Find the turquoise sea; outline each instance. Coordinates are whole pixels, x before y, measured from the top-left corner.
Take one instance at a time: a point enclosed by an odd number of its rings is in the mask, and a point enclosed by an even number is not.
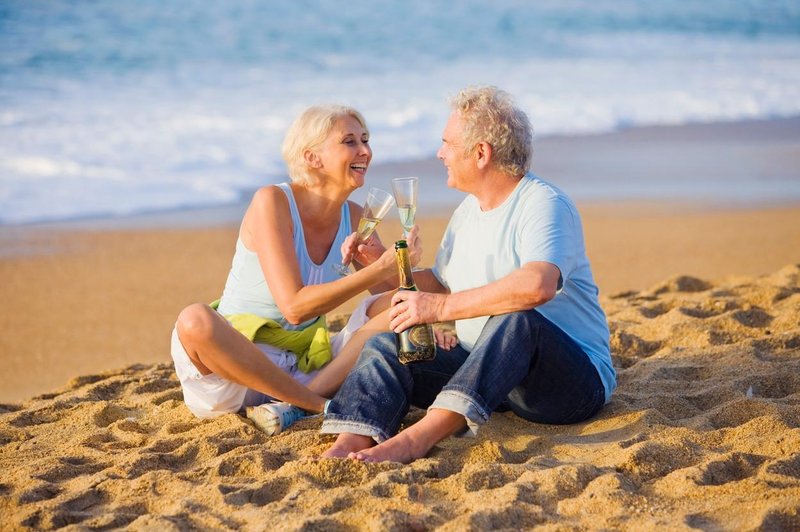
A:
[[[654,2],[628,0],[463,1],[407,0],[403,2],[255,1],[220,2],[133,0],[104,1],[4,0],[0,10],[0,224],[32,223],[238,203],[257,186],[284,178],[278,147],[288,124],[301,109],[314,103],[337,101],[361,108],[372,130],[375,163],[429,158],[435,153],[447,114],[446,98],[467,84],[495,84],[513,93],[532,119],[537,136],[585,134],[645,125],[680,124],[800,115],[800,5],[797,1],[669,0]]]

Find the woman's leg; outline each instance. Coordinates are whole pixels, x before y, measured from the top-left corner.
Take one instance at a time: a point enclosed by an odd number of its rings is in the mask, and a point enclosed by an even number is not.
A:
[[[323,368],[319,372],[308,385],[310,390],[325,397],[332,397],[337,391],[358,358],[366,341],[372,336],[389,330],[388,309],[391,296],[393,292],[388,292],[373,301],[367,309],[366,314],[370,319],[353,333],[333,360]]]
[[[223,378],[276,398],[293,404],[305,410],[321,413],[326,399],[297,382],[272,362],[251,342],[237,331],[223,318],[208,306],[201,304],[192,304],[180,313],[176,325],[179,339],[192,362],[203,375],[214,373]]]
[[[324,397],[332,397],[337,391],[358,358],[365,343],[371,337],[388,329],[388,312],[384,312],[371,320],[355,332],[336,357],[320,371],[308,385],[309,390]]]
[[[372,318],[385,311],[391,306],[391,298],[397,290],[392,290],[383,293],[376,297],[374,301],[371,302],[367,310],[367,316]]]

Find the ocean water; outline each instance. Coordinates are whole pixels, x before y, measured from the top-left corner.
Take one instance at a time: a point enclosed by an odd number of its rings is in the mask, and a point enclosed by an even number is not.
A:
[[[368,119],[376,163],[427,158],[435,154],[448,110],[445,99],[467,84],[494,84],[511,91],[532,119],[537,136],[602,132],[635,126],[794,116],[800,113],[800,4],[795,0],[634,1],[630,0],[459,1],[407,0],[403,2],[271,1],[216,2],[135,0],[85,1],[4,0],[0,5],[0,224],[18,224],[240,203],[258,185],[282,180],[285,172],[278,148],[288,124],[306,105],[337,101],[358,107]]]

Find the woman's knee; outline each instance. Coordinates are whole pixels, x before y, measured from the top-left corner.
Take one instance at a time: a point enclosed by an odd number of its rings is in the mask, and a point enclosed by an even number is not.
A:
[[[391,306],[391,298],[395,291],[391,291],[389,292],[384,292],[373,299],[367,306],[366,313],[369,318],[373,318],[385,311]]]
[[[180,340],[185,343],[188,342],[196,343],[210,338],[215,324],[215,313],[209,306],[199,303],[195,303],[184,308],[179,315],[176,322],[176,327]]]

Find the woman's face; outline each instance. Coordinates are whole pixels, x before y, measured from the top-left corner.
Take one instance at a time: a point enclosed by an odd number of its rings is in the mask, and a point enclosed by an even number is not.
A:
[[[327,179],[334,180],[340,180],[356,189],[363,185],[366,172],[372,157],[372,151],[369,145],[369,135],[357,120],[353,117],[348,115],[337,120],[324,142],[319,152],[319,156],[321,163],[321,170]]]

